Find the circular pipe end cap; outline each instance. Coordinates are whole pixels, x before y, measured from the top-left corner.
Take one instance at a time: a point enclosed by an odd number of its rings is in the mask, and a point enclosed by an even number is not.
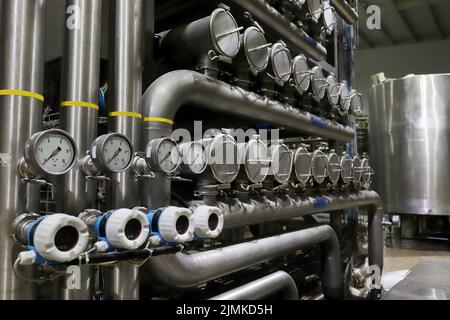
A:
[[[89,239],[88,227],[86,225],[81,219],[64,214],[54,214],[46,217],[38,225],[34,233],[34,245],[37,252],[45,259],[62,263],[71,261],[75,259],[85,251],[87,247]]]
[[[193,215],[191,211],[185,208],[173,207],[166,207],[161,214],[158,221],[159,227],[159,232],[162,238],[166,241],[170,243],[185,243],[193,240],[194,238],[195,224]]]
[[[223,214],[220,209],[216,207],[206,206],[199,206],[192,211],[194,211],[195,233],[199,237],[209,239],[213,239],[218,237],[222,231],[224,223],[224,218]]]
[[[109,242],[116,248],[130,250],[136,249],[142,246],[149,236],[149,225],[147,217],[144,213],[138,210],[122,209],[118,209],[111,214],[106,223],[106,235]]]

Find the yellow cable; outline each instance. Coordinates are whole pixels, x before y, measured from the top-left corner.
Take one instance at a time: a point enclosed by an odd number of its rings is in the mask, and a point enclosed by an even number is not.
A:
[[[44,96],[40,94],[29,91],[21,90],[5,89],[7,90],[0,90],[0,96],[10,95],[27,97],[31,98],[44,102]]]
[[[147,117],[143,119],[145,120],[143,121],[148,122],[158,122],[165,123],[171,125],[175,124],[174,123],[174,121],[169,119],[156,117]]]
[[[87,102],[77,101],[65,101],[61,102],[61,107],[82,107],[87,108],[94,109],[98,111],[99,110],[99,106],[95,104]]]
[[[124,116],[129,117],[133,117],[137,118],[142,119],[142,114],[134,112],[125,112],[115,111],[117,112],[113,112],[109,113],[109,116],[112,117]]]

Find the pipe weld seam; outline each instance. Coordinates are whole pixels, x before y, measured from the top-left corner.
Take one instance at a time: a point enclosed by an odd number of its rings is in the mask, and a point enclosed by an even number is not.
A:
[[[110,112],[109,115],[111,117],[122,117],[120,116],[127,117],[132,117],[140,119],[142,119],[142,114],[135,112],[128,112],[120,111],[116,111],[114,112]]]
[[[41,94],[29,91],[24,90],[8,89],[3,89],[5,90],[0,90],[0,96],[4,96],[9,95],[27,97],[32,98],[38,100],[42,102],[44,102],[44,96]]]
[[[175,124],[174,123],[174,121],[170,119],[157,117],[145,117],[144,120],[146,122],[156,122],[165,123],[171,125]]]
[[[60,106],[63,107],[80,107],[92,109],[99,111],[99,106],[96,104],[88,102],[78,101],[63,101]]]

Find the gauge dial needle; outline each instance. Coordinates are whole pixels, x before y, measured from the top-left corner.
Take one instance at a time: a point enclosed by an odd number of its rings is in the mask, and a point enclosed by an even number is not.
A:
[[[112,158],[108,161],[108,165],[110,163],[121,153],[122,149],[120,147],[114,154]]]
[[[171,156],[172,152],[173,151],[168,152],[166,156],[162,159],[160,163],[162,163],[166,161],[170,156]]]
[[[58,148],[54,150],[50,156],[43,162],[43,166],[44,165],[51,159],[57,155],[62,150],[61,147],[58,147]]]

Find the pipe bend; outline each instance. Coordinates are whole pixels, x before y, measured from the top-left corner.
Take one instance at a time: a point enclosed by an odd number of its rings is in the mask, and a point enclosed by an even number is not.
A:
[[[284,300],[297,300],[299,299],[297,286],[293,278],[285,271],[276,272],[226,292],[211,298],[210,300],[260,300],[280,292]]]
[[[356,132],[353,128],[297,110],[293,110],[281,103],[231,85],[198,72],[186,70],[179,70],[167,73],[158,78],[146,91],[143,98],[144,126],[144,133],[147,139],[153,135],[148,131],[155,130],[170,134],[175,115],[182,106],[190,104],[221,113],[229,114],[288,128],[295,131],[339,141],[351,141],[354,137]]]

